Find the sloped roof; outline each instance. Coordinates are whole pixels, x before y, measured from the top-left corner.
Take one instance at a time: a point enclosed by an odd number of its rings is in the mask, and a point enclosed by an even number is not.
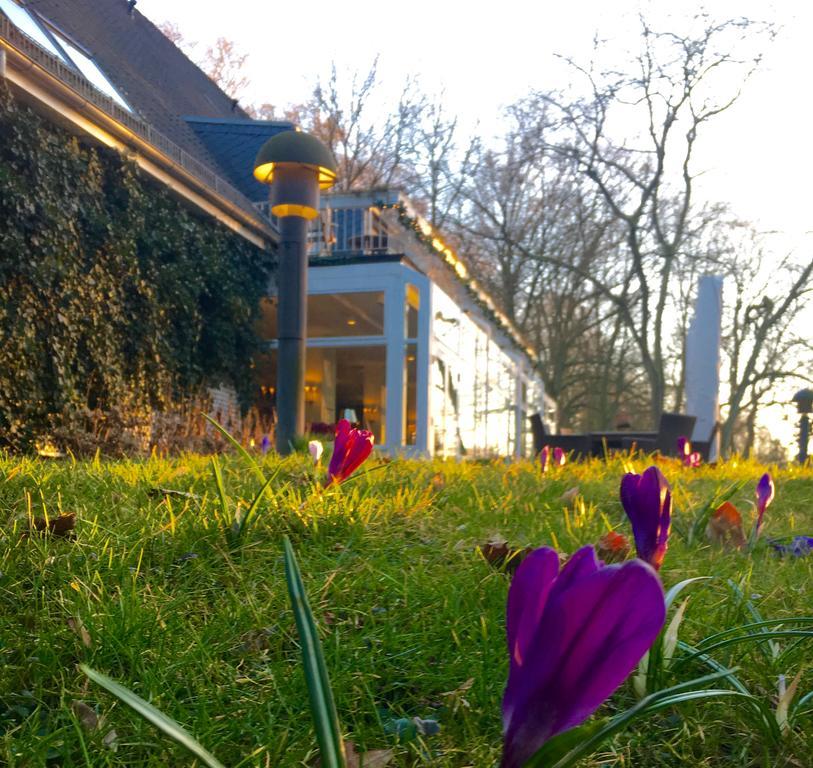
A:
[[[268,186],[260,183],[254,179],[252,171],[257,153],[266,140],[283,131],[293,129],[293,124],[286,121],[270,121],[211,118],[196,116],[186,118],[187,122],[234,185],[252,202],[259,202],[268,199]]]
[[[207,164],[216,172],[224,171],[183,116],[192,115],[223,119],[246,118],[246,113],[207,76],[151,22],[135,8],[129,13],[127,0],[28,0],[25,5],[82,46],[95,58],[106,74],[134,109],[151,125],[197,159]]]

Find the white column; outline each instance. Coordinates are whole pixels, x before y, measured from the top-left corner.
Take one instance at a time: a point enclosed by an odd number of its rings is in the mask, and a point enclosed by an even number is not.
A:
[[[405,287],[405,281],[401,278],[390,279],[385,290],[384,334],[386,342],[386,448],[392,453],[397,453],[403,447],[404,435],[405,401],[404,395],[405,375]]]
[[[432,354],[432,328],[433,314],[431,282],[422,275],[420,280],[413,280],[413,284],[418,286],[420,304],[418,316],[417,359],[416,403],[416,451],[423,455],[429,455],[430,449],[431,366]]]
[[[524,403],[522,389],[523,389],[524,373],[523,366],[521,360],[517,360],[514,364],[515,386],[515,434],[514,449],[513,453],[516,458],[521,458],[523,453],[523,441],[522,437],[525,431],[524,418]]]
[[[707,441],[719,416],[720,355],[722,311],[722,293],[723,277],[708,275],[700,278],[694,316],[687,335],[686,354],[686,409],[688,414],[697,416],[692,438],[699,441]],[[709,453],[709,460],[717,459],[720,436],[715,435]]]

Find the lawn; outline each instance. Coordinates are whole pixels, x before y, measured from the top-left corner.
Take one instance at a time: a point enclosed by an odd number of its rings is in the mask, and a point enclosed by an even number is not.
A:
[[[621,475],[647,467],[647,458],[574,463],[543,475],[532,463],[371,462],[343,486],[316,493],[310,457],[258,458],[265,475],[274,476],[254,525],[231,553],[209,458],[200,456],[132,461],[0,459],[0,764],[11,766],[192,766],[187,754],[80,672],[82,662],[124,684],[185,726],[228,767],[314,765],[317,753],[297,635],[283,570],[283,535],[293,542],[320,632],[343,731],[361,750],[394,749],[391,766],[496,766],[501,739],[500,703],[507,672],[504,609],[511,576],[482,557],[480,547],[498,535],[515,547],[550,545],[568,554],[611,529],[631,533],[617,496]],[[684,531],[712,496],[739,481],[746,483],[732,498],[749,521],[755,483],[766,469],[749,461],[730,462],[715,467],[685,468],[676,463],[660,464],[674,490],[674,528],[661,575],[666,588],[689,576],[715,576],[684,590],[689,599],[679,638],[689,644],[740,623],[813,615],[813,557],[777,557],[765,539],[813,532],[813,469],[771,469],[778,489],[761,542],[752,553],[715,549],[701,536],[689,545]],[[638,721],[603,746],[584,766],[813,766],[813,701],[798,709],[790,731],[772,741],[740,700],[729,698],[680,705]],[[732,643],[710,653],[716,662],[733,668],[747,691],[775,708],[779,677],[802,675],[795,701],[813,689],[813,638]],[[250,467],[237,456],[221,459],[228,504],[248,503],[262,484]],[[26,533],[32,518],[61,512],[77,513],[75,538]],[[596,715],[606,716],[632,705],[637,699],[628,680]],[[694,661],[668,671],[668,684],[706,674],[710,668]],[[572,502],[561,497],[574,486],[580,493]]]

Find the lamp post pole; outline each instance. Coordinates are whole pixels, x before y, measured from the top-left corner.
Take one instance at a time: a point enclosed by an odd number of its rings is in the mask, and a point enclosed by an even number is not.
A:
[[[808,448],[810,424],[808,415],[804,413],[800,421],[799,453],[798,458],[799,463],[805,463],[808,457]]]
[[[794,395],[793,400],[801,417],[799,427],[799,451],[797,459],[799,463],[803,464],[807,461],[808,455],[808,447],[810,428],[810,423],[808,414],[813,410],[813,390],[809,389],[802,389]]]
[[[327,147],[314,137],[296,130],[287,130],[269,139],[260,150],[255,160],[254,177],[261,182],[271,185],[270,193],[271,213],[278,217],[281,238],[279,256],[277,318],[278,324],[278,346],[276,400],[276,449],[282,454],[289,454],[305,430],[304,396],[307,323],[307,235],[309,221],[318,217],[320,189],[326,189],[334,183],[336,176],[335,161]]]
[[[276,449],[283,454],[290,452],[296,437],[302,435],[305,427],[304,398],[307,313],[307,270],[308,262],[306,250],[308,220],[300,216],[286,216],[280,220],[280,240],[278,279],[278,336]]]

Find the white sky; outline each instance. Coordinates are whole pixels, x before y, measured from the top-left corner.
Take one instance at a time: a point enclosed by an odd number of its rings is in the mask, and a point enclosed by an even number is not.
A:
[[[326,77],[333,60],[341,70],[366,72],[377,53],[384,84],[393,88],[393,100],[407,76],[417,74],[425,91],[444,94],[445,106],[465,124],[491,135],[499,130],[501,108],[534,89],[558,88],[567,82],[568,73],[554,55],[560,53],[586,62],[591,53],[594,33],[618,41],[619,54],[636,46],[638,8],[657,20],[668,3],[634,0],[546,0],[413,0],[403,3],[313,0],[309,3],[245,0],[140,0],[137,9],[156,22],[172,20],[201,51],[220,35],[232,40],[249,56],[245,70],[252,82],[243,101],[272,103],[280,107],[307,99],[318,76]],[[778,38],[768,51],[761,71],[748,83],[740,102],[701,138],[698,159],[704,174],[701,190],[710,198],[727,201],[741,217],[758,222],[762,228],[785,232],[795,241],[812,227],[808,191],[813,169],[810,134],[813,117],[808,81],[813,68],[813,5],[803,0],[777,0],[770,2],[711,0],[703,5],[713,16],[747,16],[774,21],[782,26]],[[669,3],[684,9],[673,15],[689,15],[701,6],[695,2]]]
[[[696,169],[704,171],[697,190],[702,197],[728,203],[740,218],[754,222],[761,230],[778,232],[773,238],[777,252],[794,248],[803,253],[813,247],[810,188],[813,177],[813,102],[810,96],[810,76],[813,71],[813,4],[804,0],[709,0],[705,3],[634,0],[414,0],[395,2],[316,0],[285,3],[278,0],[139,0],[137,9],[157,23],[167,20],[177,23],[187,40],[197,41],[200,53],[220,35],[232,40],[248,57],[245,74],[252,80],[243,102],[269,102],[279,107],[307,100],[318,77],[326,78],[334,60],[339,70],[366,72],[376,55],[380,55],[379,72],[394,101],[407,76],[417,76],[425,93],[444,94],[444,106],[463,123],[487,136],[500,131],[501,108],[532,90],[562,88],[570,75],[555,53],[588,62],[595,34],[615,41],[619,57],[637,48],[637,11],[642,8],[659,29],[667,8],[677,20],[703,8],[717,18],[742,16],[775,22],[780,28],[776,40],[765,53],[765,61],[732,109],[715,120],[699,140]]]

